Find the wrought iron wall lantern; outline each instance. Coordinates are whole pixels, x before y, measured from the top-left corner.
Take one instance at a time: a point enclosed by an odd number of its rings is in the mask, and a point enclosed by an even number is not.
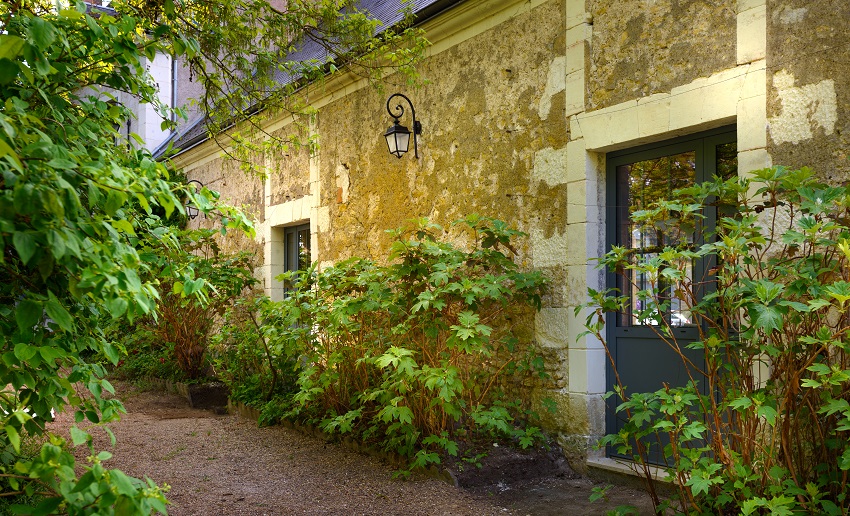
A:
[[[188,198],[185,205],[187,217],[191,220],[196,219],[200,212],[197,206],[196,207]],[[190,185],[195,184],[195,192],[196,194],[200,192],[204,185],[200,181],[196,180],[191,180],[187,182],[187,186]]]
[[[409,149],[411,131],[406,127],[399,123],[399,119],[404,113],[404,107],[399,102],[393,110],[390,105],[393,98],[399,97],[405,100],[410,107],[413,124],[413,140],[415,157],[418,158],[418,154],[417,135],[422,134],[422,127],[420,122],[416,119],[415,110],[410,99],[404,95],[396,92],[387,99],[387,111],[394,120],[393,125],[389,127],[384,135],[387,141],[389,152],[400,159]]]

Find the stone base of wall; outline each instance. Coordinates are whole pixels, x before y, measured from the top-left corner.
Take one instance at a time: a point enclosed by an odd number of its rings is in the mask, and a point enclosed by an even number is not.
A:
[[[221,382],[211,382],[200,384],[189,384],[156,378],[147,378],[150,383],[161,390],[180,395],[188,400],[191,407],[199,409],[211,410],[217,413],[227,413],[229,409],[229,390],[226,385]]]

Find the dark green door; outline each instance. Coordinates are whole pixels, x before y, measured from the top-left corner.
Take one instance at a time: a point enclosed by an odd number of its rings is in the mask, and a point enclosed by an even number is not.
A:
[[[733,129],[726,128],[644,147],[611,153],[607,157],[608,202],[607,213],[608,248],[615,245],[631,248],[635,260],[647,258],[660,251],[665,245],[685,240],[696,246],[701,244],[692,233],[677,232],[674,224],[665,230],[635,226],[629,216],[658,200],[669,198],[673,190],[709,180],[716,175],[728,177],[737,174],[736,134]],[[689,379],[681,357],[672,347],[659,336],[656,318],[647,317],[648,307],[642,305],[636,291],[651,287],[666,297],[668,307],[662,316],[669,325],[685,355],[699,366],[703,361],[701,351],[684,349],[685,344],[698,338],[696,322],[687,309],[689,304],[675,284],[652,284],[650,279],[632,271],[628,277],[608,273],[608,284],[630,298],[628,309],[622,313],[610,314],[606,324],[608,342],[621,382],[629,392],[653,392],[667,384],[672,387],[684,385]],[[683,264],[695,285],[702,285],[703,290],[712,288],[711,278],[707,273],[712,264],[704,260]],[[617,433],[623,426],[625,416],[616,414],[614,409],[619,402],[613,395],[608,400],[606,423],[608,433]],[[646,442],[650,449],[650,461],[662,463],[661,447],[666,443]],[[716,221],[716,212],[706,212],[704,223],[709,234]],[[616,383],[613,368],[608,364],[608,389],[612,390]],[[609,448],[608,455],[617,456],[615,450]]]

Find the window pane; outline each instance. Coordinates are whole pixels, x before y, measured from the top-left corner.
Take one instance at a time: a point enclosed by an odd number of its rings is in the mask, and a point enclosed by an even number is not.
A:
[[[716,174],[720,177],[725,180],[736,177],[738,172],[737,153],[737,148],[736,141],[716,146]]]
[[[285,250],[285,271],[297,270],[297,249],[295,232],[288,229],[285,232],[285,238],[284,242]]]
[[[284,228],[284,270],[288,272],[291,271],[303,271],[308,269],[311,261],[310,244],[310,227],[308,223],[303,225],[288,227]],[[284,283],[284,290],[290,290],[293,286],[291,282]]]
[[[674,190],[696,184],[696,154],[694,150],[683,153],[635,162],[617,167],[618,212],[621,223],[618,233],[618,244],[634,250],[633,256],[634,264],[653,260],[664,247],[694,243],[694,220],[675,219],[661,225],[643,225],[632,223],[631,218],[635,212],[647,209],[657,201],[671,198]],[[621,279],[620,290],[631,297],[629,313],[622,314],[618,322],[622,326],[656,324],[654,306],[666,300],[669,304],[664,315],[673,326],[688,325],[692,323],[687,309],[688,303],[681,298],[685,290],[677,285],[659,284],[657,279],[632,270],[628,281]],[[693,263],[677,264],[689,279],[693,277]],[[642,290],[649,290],[654,299],[641,299],[638,293]]]
[[[310,261],[310,237],[309,226],[303,227],[298,230],[298,270],[305,270],[309,267]]]

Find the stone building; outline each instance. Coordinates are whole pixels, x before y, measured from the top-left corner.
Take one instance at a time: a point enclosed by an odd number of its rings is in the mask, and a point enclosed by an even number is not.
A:
[[[213,141],[184,139],[174,163],[236,205],[245,205],[257,222],[256,247],[262,251],[264,287],[273,298],[282,297],[282,286],[272,278],[290,267],[300,245],[309,245],[310,257],[322,265],[353,256],[384,256],[390,241],[384,230],[423,215],[442,225],[473,212],[505,220],[529,235],[519,249],[519,264],[544,271],[554,286],[534,322],[536,344],[547,353],[554,386],[532,395],[554,399],[559,411],[546,421],[576,468],[607,463],[591,446],[599,436],[616,427],[600,395],[610,388],[602,344],[581,334],[584,316],[574,316],[574,308],[585,301],[587,288],[606,288],[606,278],[590,260],[624,237],[618,208],[629,202],[627,171],[632,163],[677,155],[692,168],[683,177],[654,179],[694,181],[723,169],[742,173],[776,164],[813,167],[823,176],[837,182],[847,181],[850,96],[850,3],[831,0],[418,0],[419,22],[432,46],[418,70],[428,83],[412,90],[400,79],[388,76],[383,94],[356,77],[338,76],[310,94],[318,113],[309,128],[320,142],[317,153],[266,154],[260,158],[271,172],[266,180],[243,175]],[[610,321],[618,365],[629,367],[635,384],[659,385],[666,367],[655,346],[628,334],[628,325]],[[389,154],[383,133],[392,122],[386,108],[388,94],[398,91],[410,97],[422,126],[416,159],[411,151],[400,159]],[[274,120],[266,130],[283,134],[292,131],[291,120]],[[400,123],[411,126],[407,112]]]

